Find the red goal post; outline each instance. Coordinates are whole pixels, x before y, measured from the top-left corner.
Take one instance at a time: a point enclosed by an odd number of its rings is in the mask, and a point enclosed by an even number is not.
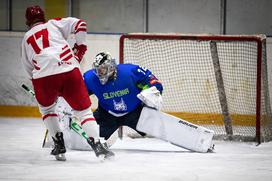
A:
[[[197,124],[203,125],[215,131],[215,137],[222,138],[256,141],[258,142],[272,140],[271,131],[272,124],[267,72],[266,47],[266,37],[262,35],[193,35],[171,34],[148,34],[125,34],[120,37],[120,63],[132,63],[140,65],[150,69],[161,81],[164,86],[163,98],[164,102],[163,111],[167,112],[181,118]]]

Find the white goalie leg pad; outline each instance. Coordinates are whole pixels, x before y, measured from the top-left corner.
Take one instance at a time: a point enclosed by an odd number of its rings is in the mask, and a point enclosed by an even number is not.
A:
[[[137,126],[137,130],[148,134],[155,137],[163,140],[168,141],[173,144],[184,148],[192,151],[201,152],[207,152],[211,148],[212,144],[212,140],[214,133],[214,131],[208,129],[188,122],[179,118],[147,107],[144,107],[141,113]]]
[[[97,123],[90,108],[88,108],[82,111],[74,111],[75,116],[77,117],[79,121],[81,126],[86,133],[89,137],[93,137],[94,139],[98,139],[99,137],[99,128]]]
[[[79,133],[81,132],[77,132],[72,129],[73,128],[69,128],[64,130],[63,131],[66,147],[72,150],[91,150],[90,146],[87,142],[85,138],[81,135]],[[73,118],[73,121],[68,124],[73,124],[79,126],[75,118]],[[79,127],[79,129],[83,129],[81,128]]]
[[[105,141],[107,144],[107,145],[109,148],[115,144],[118,138],[118,130],[117,130]]]

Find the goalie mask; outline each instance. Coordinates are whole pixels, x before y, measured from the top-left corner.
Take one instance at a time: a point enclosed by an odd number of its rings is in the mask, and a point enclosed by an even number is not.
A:
[[[93,66],[95,68],[96,74],[98,77],[102,85],[106,84],[109,79],[112,79],[116,77],[116,64],[115,59],[112,58],[110,54],[105,52],[100,52],[102,53],[97,54],[94,61]]]

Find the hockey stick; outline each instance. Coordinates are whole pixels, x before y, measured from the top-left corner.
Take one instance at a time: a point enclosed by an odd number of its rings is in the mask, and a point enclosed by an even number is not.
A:
[[[68,112],[62,111],[63,114],[68,116],[69,118],[69,128],[73,130],[74,132],[78,134],[82,137],[88,141],[89,139],[88,135],[86,133],[82,128],[77,122],[75,116],[74,118],[70,112]],[[106,141],[107,146],[110,147],[115,143],[118,137],[114,132],[111,137],[108,139]],[[35,95],[34,91],[29,88],[29,87],[24,84],[23,83],[22,87],[33,96],[35,97]],[[44,138],[42,147],[44,148],[46,143],[46,141],[48,134],[48,130],[46,130]]]
[[[81,136],[87,140],[89,139],[89,138],[86,133],[82,128],[74,119],[73,117],[72,119],[72,114],[67,112],[63,112],[65,111],[61,112],[65,115],[68,115],[70,118],[70,125],[69,125],[71,129]],[[24,84],[22,84],[22,88],[24,89],[34,97],[35,97],[35,95],[34,91],[29,88],[29,87]],[[44,138],[42,147],[46,146],[45,145],[46,140],[48,135],[48,129],[46,129],[46,132]]]
[[[89,138],[86,133],[82,128],[77,122],[72,119],[75,119],[70,117],[70,125],[71,129],[81,136],[87,140],[89,139]]]
[[[34,91],[29,88],[29,87],[24,84],[22,84],[22,88],[24,89],[34,97],[35,97],[35,95]]]
[[[35,97],[35,95],[34,91],[29,88],[29,87],[24,84],[22,84],[22,88],[24,89],[30,94],[34,97]],[[42,146],[43,149],[45,146],[46,141],[48,134],[48,129],[46,129],[46,130],[43,141]]]
[[[48,134],[48,129],[46,129],[46,130],[43,141],[42,148],[46,147],[45,146],[46,141]]]

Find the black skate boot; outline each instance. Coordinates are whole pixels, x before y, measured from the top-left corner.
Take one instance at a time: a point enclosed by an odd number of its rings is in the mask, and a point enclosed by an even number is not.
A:
[[[99,157],[101,157],[105,159],[109,159],[114,157],[114,153],[112,151],[108,150],[108,148],[106,144],[102,144],[99,140],[96,142],[93,140],[95,139],[90,137],[87,141],[90,146],[91,146],[94,151],[96,156]]]
[[[65,155],[66,150],[63,137],[63,133],[61,132],[57,132],[55,137],[57,138],[52,137],[52,138],[54,142],[54,147],[52,151],[51,150],[51,155],[54,155],[55,156],[57,160],[61,161],[65,161],[66,159],[64,153]]]

